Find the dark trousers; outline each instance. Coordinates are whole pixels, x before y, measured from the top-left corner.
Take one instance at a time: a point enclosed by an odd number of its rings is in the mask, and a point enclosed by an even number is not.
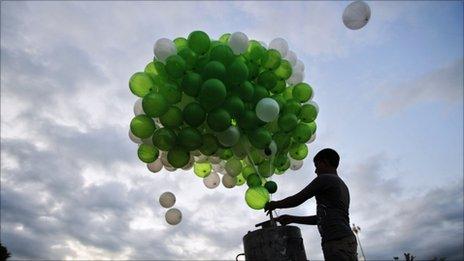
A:
[[[322,244],[322,248],[325,261],[358,261],[357,254],[357,242],[355,236],[349,236],[344,238],[336,240],[327,241]]]

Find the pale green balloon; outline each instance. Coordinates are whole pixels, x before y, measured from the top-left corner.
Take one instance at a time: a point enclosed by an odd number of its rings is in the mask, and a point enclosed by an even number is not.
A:
[[[256,114],[259,119],[265,122],[270,122],[276,119],[279,114],[279,104],[272,98],[264,98],[259,101],[258,102],[256,106]]]
[[[226,162],[225,167],[226,172],[229,174],[229,175],[234,177],[239,175],[242,170],[242,164],[240,160],[235,158],[231,158]]]
[[[195,163],[194,166],[194,173],[199,177],[204,178],[211,174],[212,166],[210,163],[206,162],[207,163]]]
[[[253,209],[258,210],[263,209],[266,203],[270,200],[270,196],[268,191],[267,190],[267,189],[262,186],[255,186],[257,187],[252,187],[248,188],[245,194],[245,200],[248,206]]]

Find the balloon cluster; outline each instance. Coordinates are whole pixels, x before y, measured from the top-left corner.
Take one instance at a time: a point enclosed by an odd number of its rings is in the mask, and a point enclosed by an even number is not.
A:
[[[137,72],[130,78],[129,85],[131,92],[139,97],[134,106],[135,117],[131,120],[129,135],[132,141],[139,144],[138,153],[139,159],[145,163],[150,171],[157,172],[164,168],[169,171],[193,169],[195,174],[202,179],[206,188],[216,188],[221,182],[228,189],[245,184],[249,187],[245,194],[246,203],[253,209],[262,209],[272,193],[277,190],[277,183],[268,179],[275,174],[280,175],[289,169],[297,170],[302,166],[303,160],[308,154],[308,144],[315,139],[318,105],[312,101],[313,88],[304,81],[304,65],[288,47],[287,41],[279,37],[271,41],[268,49],[264,43],[249,39],[244,33],[223,34],[218,40],[213,40],[203,31],[193,31],[187,38],[179,37],[173,41],[163,38],[158,40],[154,46],[155,59],[148,64],[143,72]]]

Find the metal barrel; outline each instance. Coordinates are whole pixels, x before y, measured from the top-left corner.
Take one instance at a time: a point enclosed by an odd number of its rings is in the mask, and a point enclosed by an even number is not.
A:
[[[274,261],[296,261],[307,260],[301,232],[299,228],[295,226],[277,226],[275,227],[271,227],[259,229],[248,233],[243,237],[243,241],[245,253],[245,260]]]

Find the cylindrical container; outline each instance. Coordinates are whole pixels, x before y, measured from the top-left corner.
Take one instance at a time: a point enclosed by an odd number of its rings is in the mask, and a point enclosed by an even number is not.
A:
[[[245,256],[246,260],[273,261],[294,261],[307,260],[300,229],[295,226],[277,226],[275,227],[271,227],[259,229],[248,233],[243,237],[243,241],[245,252]]]

